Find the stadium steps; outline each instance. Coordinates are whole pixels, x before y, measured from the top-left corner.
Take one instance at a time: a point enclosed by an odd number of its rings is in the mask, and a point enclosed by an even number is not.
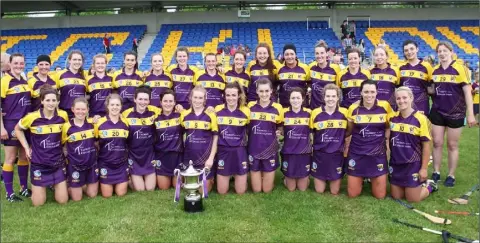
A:
[[[276,57],[275,56],[273,45],[272,38],[271,34],[270,29],[258,29],[257,31],[258,37],[258,41],[259,43],[263,42],[268,44],[271,48],[272,56]]]
[[[137,60],[138,58],[138,64],[141,65],[145,57],[145,56],[150,48],[156,36],[156,33],[146,33],[142,39],[138,47]],[[146,60],[147,62],[150,60]],[[157,52],[159,51],[158,49]]]
[[[17,44],[21,41],[26,40],[45,40],[47,37],[47,35],[29,35],[27,36],[2,36],[1,39],[2,41],[6,41],[6,43],[2,44],[1,47],[1,52],[5,52],[12,47]]]
[[[175,51],[176,47],[177,48],[183,33],[182,31],[171,31],[169,34],[161,51],[161,53],[164,58],[164,67],[166,67],[171,64],[170,63],[170,59],[171,61]]]
[[[467,31],[471,32],[476,35],[479,36],[479,33],[480,31],[478,27],[461,27],[462,32],[463,31]]]
[[[464,52],[468,54],[478,54],[479,50],[470,44],[464,39],[463,38],[452,31],[447,27],[437,27],[436,29],[442,34],[446,37],[454,44],[463,49]]]

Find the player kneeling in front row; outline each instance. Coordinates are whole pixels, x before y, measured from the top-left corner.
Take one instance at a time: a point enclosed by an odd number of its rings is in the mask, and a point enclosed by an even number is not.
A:
[[[15,128],[15,132],[19,141],[25,150],[27,158],[31,161],[30,173],[32,186],[32,195],[31,199],[34,206],[42,206],[46,201],[46,189],[50,186],[54,186],[55,192],[55,198],[58,203],[63,204],[68,202],[68,196],[66,178],[65,158],[61,144],[61,135],[63,124],[68,121],[68,116],[66,112],[58,109],[59,99],[57,91],[49,85],[45,85],[40,88],[40,98],[43,108],[30,113],[20,120]],[[27,141],[24,130],[30,129],[30,136],[31,148]]]
[[[418,202],[426,198],[431,193],[437,190],[437,185],[431,180],[427,180],[427,171],[428,163],[431,151],[431,138],[428,118],[418,111],[412,108],[414,98],[412,90],[408,87],[402,86],[395,91],[396,101],[398,112],[390,121],[391,134],[390,145],[391,154],[390,155],[390,164],[389,171],[392,197],[396,199],[406,198],[410,202]]]

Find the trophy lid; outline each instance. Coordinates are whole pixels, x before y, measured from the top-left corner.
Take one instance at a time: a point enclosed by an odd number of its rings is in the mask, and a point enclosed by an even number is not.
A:
[[[193,161],[191,160],[190,159],[188,168],[184,171],[181,172],[181,175],[184,176],[197,176],[201,174],[202,172],[202,171],[195,169],[193,165]]]

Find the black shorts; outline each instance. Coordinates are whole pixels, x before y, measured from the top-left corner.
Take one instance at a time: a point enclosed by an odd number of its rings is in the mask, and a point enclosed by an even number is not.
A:
[[[452,119],[446,118],[435,109],[431,109],[429,116],[429,118],[432,124],[434,125],[447,127],[452,128],[459,128],[464,126],[465,124],[465,119]]]
[[[474,113],[475,115],[479,114],[479,104],[473,104]]]

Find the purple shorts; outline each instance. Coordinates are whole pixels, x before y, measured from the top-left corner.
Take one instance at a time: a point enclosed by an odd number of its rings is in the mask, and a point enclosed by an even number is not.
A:
[[[166,176],[173,177],[174,175],[174,169],[179,168],[179,164],[180,164],[183,158],[183,152],[169,151],[162,152],[164,151],[161,152],[156,152],[154,158],[156,174],[158,176]]]
[[[244,175],[248,173],[248,165],[247,161],[248,155],[246,147],[233,147],[219,146],[217,153],[217,174],[224,176],[240,175]]]
[[[310,170],[310,166],[312,158],[311,159],[311,154],[281,154],[282,163],[281,164],[281,169],[284,175],[289,178],[301,178],[308,177]]]
[[[15,132],[15,127],[17,123],[18,125],[19,120],[3,120],[3,123],[6,130],[8,134],[9,138],[6,140],[1,140],[1,143],[5,146],[12,146],[21,147],[21,145],[19,141],[16,137]],[[28,142],[28,137],[27,140]]]
[[[388,173],[387,162],[386,155],[379,155],[375,156],[367,155],[358,155],[353,153],[349,153],[347,160],[347,174],[351,176],[361,177],[366,178],[372,178],[380,176]]]
[[[421,168],[421,163],[409,163],[407,164],[403,164],[397,165],[391,164],[389,167],[389,178],[390,184],[395,185],[401,187],[406,187],[413,188],[417,187],[423,183],[420,182],[419,171]]]
[[[255,158],[251,155],[248,157],[250,165],[250,171],[254,171],[269,172],[275,171],[279,166],[279,162],[278,155],[276,152],[274,155],[267,159],[257,159]]]
[[[100,177],[99,177],[101,185],[102,184],[107,184],[112,185],[119,184],[124,182],[128,182],[129,178],[129,172],[128,163],[123,163],[125,164],[117,165],[111,165],[107,164],[99,165],[100,173]]]
[[[30,168],[30,172],[31,182],[34,186],[45,187],[47,187],[55,185],[60,183],[66,180],[67,179],[66,174],[66,168],[64,167],[58,167],[60,168],[52,167],[47,169],[44,166],[40,167],[33,164],[31,164]]]
[[[345,157],[344,159],[343,153],[326,153],[318,151],[314,151],[313,155],[313,159],[311,169],[311,174],[314,178],[325,181],[334,181],[342,178],[344,174],[344,163]]]
[[[97,165],[92,166],[92,167],[85,170],[78,170],[74,168],[71,164],[67,164],[67,173],[68,183],[69,187],[71,187],[75,188],[84,186],[84,185],[97,183],[99,180],[99,170],[97,166]]]
[[[143,148],[129,149],[128,161],[130,174],[132,175],[141,176],[147,175],[155,173],[154,151],[153,146],[148,146],[150,147]]]

